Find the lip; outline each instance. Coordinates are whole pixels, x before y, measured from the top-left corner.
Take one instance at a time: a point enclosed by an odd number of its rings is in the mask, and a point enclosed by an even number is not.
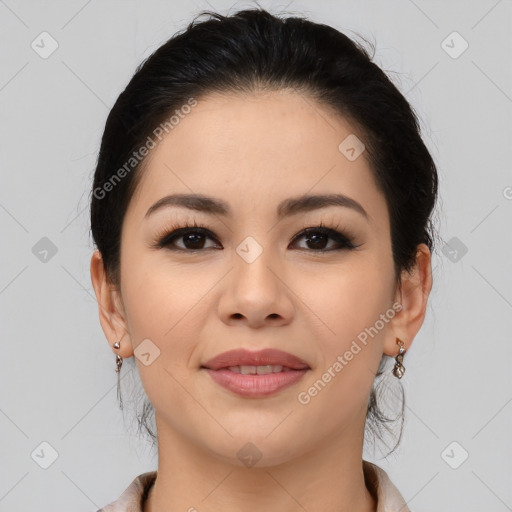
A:
[[[236,349],[222,353],[202,364],[202,367],[215,371],[233,366],[240,366],[245,365],[249,366],[270,365],[280,365],[295,370],[302,370],[309,369],[309,365],[303,360],[292,354],[275,349],[269,348],[257,351],[251,351],[244,349]]]
[[[247,375],[236,373],[227,369],[214,370],[203,368],[203,371],[207,372],[216,383],[234,393],[243,397],[252,398],[257,398],[266,397],[292,385],[297,382],[309,371],[308,369],[298,370],[283,371],[276,373],[256,375],[251,374]]]
[[[249,351],[245,349],[237,349],[222,353],[203,364],[202,369],[210,375],[214,382],[240,396],[253,398],[266,397],[298,382],[310,368],[306,362],[292,354],[275,349],[265,349],[258,351]],[[259,366],[262,365],[279,365],[289,369],[274,373],[262,374],[242,374],[229,370],[229,367],[238,366]]]

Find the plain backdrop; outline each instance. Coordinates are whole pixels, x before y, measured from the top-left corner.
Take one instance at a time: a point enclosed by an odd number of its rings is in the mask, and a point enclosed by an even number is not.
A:
[[[107,114],[139,63],[203,9],[213,9],[225,14],[255,3],[219,0],[199,1],[118,1],[80,0],[53,2],[2,0],[0,4],[0,207],[1,241],[0,291],[1,322],[0,383],[0,512],[94,511],[117,498],[137,474],[157,468],[157,459],[117,408],[114,356],[99,325],[97,305],[90,279],[89,193],[100,140]],[[293,1],[286,3],[260,1],[260,5],[275,13],[283,10],[334,26],[351,37],[358,33],[377,43],[375,62],[383,67],[420,116],[423,136],[438,166],[440,181],[439,228],[442,242],[433,258],[434,283],[426,320],[405,359],[406,373],[402,381],[406,395],[404,438],[398,450],[386,459],[372,452],[364,455],[385,469],[414,512],[503,512],[512,509],[512,339],[512,229],[511,115],[512,111],[512,4],[509,0],[451,1],[402,0],[384,1]]]

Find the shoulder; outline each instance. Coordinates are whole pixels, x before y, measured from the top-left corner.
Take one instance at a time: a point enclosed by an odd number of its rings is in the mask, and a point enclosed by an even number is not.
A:
[[[146,496],[151,486],[156,479],[157,471],[155,470],[138,475],[125,490],[118,499],[110,503],[97,511],[98,512],[142,512],[142,503]]]
[[[363,469],[365,480],[367,487],[377,502],[377,512],[394,512],[398,510],[401,512],[411,512],[402,496],[385,471],[378,466],[370,462],[363,460]]]

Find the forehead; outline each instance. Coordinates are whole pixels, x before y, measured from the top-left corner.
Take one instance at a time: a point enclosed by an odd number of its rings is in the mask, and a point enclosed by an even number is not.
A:
[[[235,212],[265,206],[271,208],[287,198],[307,194],[341,193],[352,197],[363,204],[373,222],[385,215],[385,201],[375,184],[365,152],[355,159],[348,159],[339,144],[354,137],[365,140],[347,120],[318,104],[313,98],[287,90],[269,92],[249,94],[210,94],[198,100],[196,106],[187,111],[151,152],[144,168],[132,209],[137,210],[137,216],[142,217],[150,206],[164,195],[174,193],[196,193],[222,198],[231,204]]]

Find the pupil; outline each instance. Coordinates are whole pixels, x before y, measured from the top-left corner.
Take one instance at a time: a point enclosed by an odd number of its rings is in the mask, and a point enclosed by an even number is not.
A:
[[[204,235],[198,234],[189,234],[191,235],[186,235],[185,238],[188,242],[189,241],[192,239],[192,245],[199,245],[199,247],[195,247],[195,246],[192,248],[201,248],[201,242],[200,238]]]
[[[313,245],[319,245],[321,246],[326,244],[319,243],[321,244],[318,243],[318,238],[324,239],[324,243],[325,241],[326,236],[322,234],[319,235],[309,235],[308,239],[308,243],[309,242],[313,241]]]

